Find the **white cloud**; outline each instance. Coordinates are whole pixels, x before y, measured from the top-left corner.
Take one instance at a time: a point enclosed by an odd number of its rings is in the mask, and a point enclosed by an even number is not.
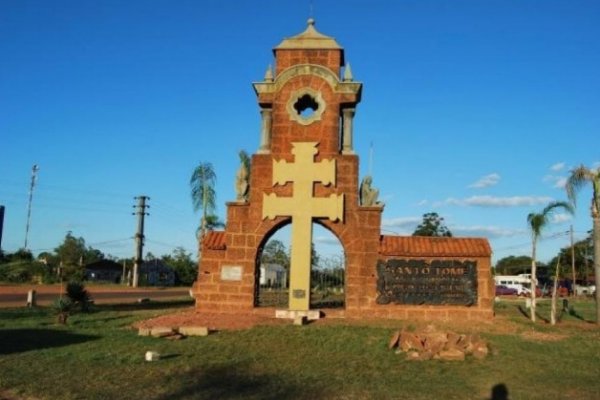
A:
[[[382,223],[383,226],[393,228],[401,228],[412,227],[417,225],[422,222],[422,216],[417,217],[401,217],[383,220]]]
[[[473,226],[451,226],[450,229],[455,236],[483,236],[489,238],[512,237],[520,235],[527,233],[526,229],[511,229],[494,226],[475,225]]]
[[[597,161],[593,163],[591,168],[596,170],[600,170],[600,161]]]
[[[550,169],[551,171],[558,172],[564,170],[564,169],[566,165],[564,162],[560,162],[551,166]]]
[[[547,175],[543,177],[542,181],[547,183],[551,183],[553,188],[564,189],[565,186],[567,181],[567,178],[563,176],[553,175]]]
[[[428,200],[426,199],[424,199],[420,201],[417,204],[417,206],[424,206],[428,204]]]
[[[556,177],[558,178],[555,182],[553,186],[554,188],[563,189],[564,189],[567,182],[567,178],[565,177]]]
[[[340,245],[340,242],[334,237],[318,236],[313,239],[314,243],[325,245]]]
[[[560,213],[556,214],[553,214],[552,217],[551,222],[557,224],[567,222],[572,220],[572,216],[570,214],[564,213]]]
[[[449,198],[442,202],[435,204],[440,205],[474,206],[479,207],[509,207],[530,206],[544,204],[554,200],[553,198],[545,196],[520,196],[500,197],[485,195],[483,196],[473,196],[463,199]]]
[[[500,175],[496,173],[492,173],[485,176],[481,178],[477,181],[473,183],[468,186],[470,188],[484,188],[496,185],[500,180]]]

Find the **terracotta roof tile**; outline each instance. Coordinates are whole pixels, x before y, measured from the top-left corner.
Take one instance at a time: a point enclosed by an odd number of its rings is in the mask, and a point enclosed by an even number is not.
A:
[[[226,250],[226,246],[225,231],[210,231],[205,234],[203,241],[203,247],[210,250]]]
[[[487,239],[483,238],[466,238],[444,237],[397,236],[392,236],[382,235],[380,242],[380,254],[388,256],[407,256],[424,257],[428,256],[437,257],[487,257],[491,256],[492,251]]]

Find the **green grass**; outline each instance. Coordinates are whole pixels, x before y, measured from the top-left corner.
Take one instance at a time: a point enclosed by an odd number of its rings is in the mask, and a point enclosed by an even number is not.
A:
[[[591,301],[580,301],[572,305],[574,313],[564,313],[560,325],[553,327],[541,321],[533,326],[519,311],[520,301],[499,303],[495,323],[463,326],[467,331],[480,330],[492,349],[492,354],[483,361],[467,358],[466,362],[410,362],[386,348],[390,336],[396,329],[420,327],[418,322],[404,322],[360,325],[343,323],[258,327],[243,331],[220,332],[204,337],[173,341],[138,336],[130,327],[133,322],[167,312],[173,312],[177,304],[170,304],[170,308],[130,306],[97,307],[93,313],[72,315],[66,327],[56,325],[54,316],[49,309],[0,309],[0,398],[71,399],[285,399],[490,399],[493,386],[504,384],[510,399],[600,399],[600,329],[589,322],[596,311]],[[163,358],[157,362],[144,362],[144,353],[149,350],[159,351]],[[542,301],[539,306],[540,317],[546,317],[550,306]]]

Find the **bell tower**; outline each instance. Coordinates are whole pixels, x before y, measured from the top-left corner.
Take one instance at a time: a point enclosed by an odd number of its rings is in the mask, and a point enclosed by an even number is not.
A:
[[[288,223],[292,229],[288,311],[307,313],[310,308],[312,223],[318,223],[338,238],[344,250],[346,279],[345,302],[348,310],[360,308],[363,287],[376,285],[374,271],[379,243],[382,204],[360,204],[358,177],[358,159],[353,146],[353,120],[356,108],[361,99],[362,83],[354,81],[350,66],[345,61],[344,50],[335,39],[318,32],[313,19],[309,19],[306,29],[298,35],[283,40],[274,49],[274,68],[269,66],[262,81],[253,83],[261,115],[261,125],[258,148],[252,156],[249,174],[239,174],[249,177],[247,194],[227,204],[227,222],[225,232],[210,232],[204,240],[198,282],[196,289],[197,308],[214,311],[249,309],[258,310],[256,298],[259,288],[259,260],[262,248],[275,231]]]
[[[262,82],[254,83],[262,118],[261,140],[259,150],[261,154],[269,153],[276,157],[285,156],[290,153],[291,142],[319,142],[319,153],[322,158],[339,154],[353,154],[352,125],[355,107],[360,101],[362,83],[354,82],[349,65],[344,62],[344,51],[334,38],[322,34],[316,30],[314,20],[309,18],[306,30],[298,35],[285,39],[274,48],[275,62],[275,72],[269,67]],[[343,78],[339,75],[344,66]]]

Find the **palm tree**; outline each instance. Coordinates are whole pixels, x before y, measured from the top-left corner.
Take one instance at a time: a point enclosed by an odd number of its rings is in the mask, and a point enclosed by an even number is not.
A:
[[[216,193],[215,191],[216,177],[213,167],[211,163],[201,163],[194,169],[190,180],[191,194],[194,211],[202,210],[202,215],[200,223],[200,231],[199,240],[201,241],[204,236],[207,229],[207,215],[214,215],[216,208]]]
[[[536,319],[536,301],[537,275],[536,255],[537,243],[541,235],[542,230],[548,225],[550,216],[556,209],[561,208],[572,214],[573,212],[573,208],[571,204],[567,202],[556,201],[550,203],[543,209],[541,213],[532,213],[528,214],[527,219],[532,239],[532,254],[531,283],[531,319],[534,323]]]
[[[206,233],[207,232],[212,231],[219,228],[223,228],[225,227],[225,223],[221,220],[220,220],[218,216],[213,214],[208,214],[210,215],[206,215],[205,222]],[[201,229],[200,225],[196,231],[196,236],[199,240],[200,236],[200,227]]]
[[[572,170],[565,187],[568,197],[575,206],[576,202],[576,194],[585,184],[592,183],[593,193],[591,201],[591,215],[593,222],[593,231],[594,267],[596,288],[596,323],[600,325],[600,295],[598,291],[600,288],[600,168],[593,170],[582,165]]]

